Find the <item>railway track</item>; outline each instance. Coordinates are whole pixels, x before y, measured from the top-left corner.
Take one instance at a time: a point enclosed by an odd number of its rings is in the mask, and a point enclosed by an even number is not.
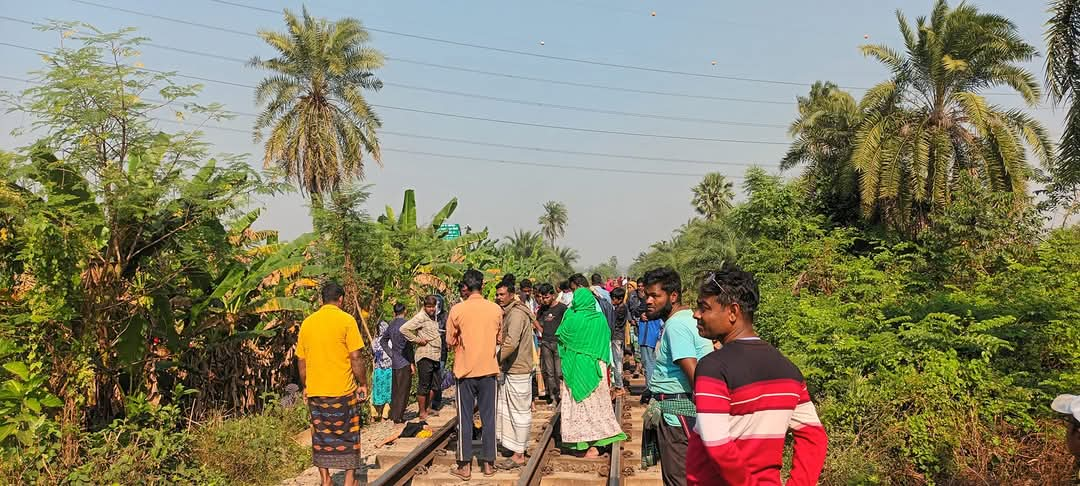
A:
[[[613,406],[620,421],[630,440],[612,446],[610,451],[596,458],[582,458],[566,453],[558,447],[560,417],[558,410],[539,401],[533,414],[531,435],[532,441],[527,452],[528,461],[524,466],[510,470],[497,470],[494,476],[487,477],[474,465],[470,484],[529,486],[555,486],[616,485],[649,486],[661,484],[658,467],[648,471],[640,471],[640,458],[641,416],[645,410],[635,394],[615,399]],[[448,472],[456,466],[455,448],[457,437],[457,420],[453,415],[436,418],[437,423],[429,422],[435,430],[431,438],[425,439],[399,439],[393,446],[377,452],[374,466],[365,470],[368,484],[380,486],[394,486],[408,484],[419,486],[431,486],[463,483]],[[631,390],[640,390],[640,384],[631,380]],[[479,442],[473,448],[479,452]]]

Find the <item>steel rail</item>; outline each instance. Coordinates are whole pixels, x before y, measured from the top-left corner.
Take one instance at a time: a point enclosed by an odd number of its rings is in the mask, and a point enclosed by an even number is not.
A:
[[[429,461],[439,449],[445,447],[453,433],[457,430],[457,420],[452,420],[439,429],[429,438],[423,442],[402,459],[392,466],[383,474],[369,484],[373,486],[400,486],[409,482],[415,474],[418,468]]]
[[[622,467],[621,463],[622,449],[623,441],[612,443],[610,455],[610,466],[608,476],[608,486],[619,486],[621,483],[621,473]],[[624,397],[620,396],[616,398],[614,406],[617,420],[620,426],[620,432],[624,424]]]
[[[561,412],[556,412],[549,420],[548,424],[537,444],[538,450],[534,452],[522,471],[517,484],[519,486],[535,486],[539,485],[542,478],[541,470],[549,457],[551,452],[554,448],[554,439],[556,430],[560,424]]]

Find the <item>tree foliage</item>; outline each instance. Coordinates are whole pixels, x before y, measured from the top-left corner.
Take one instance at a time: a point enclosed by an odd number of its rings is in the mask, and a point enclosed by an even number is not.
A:
[[[33,427],[18,426],[0,445],[7,446],[31,433],[37,449],[4,458],[15,468],[56,457],[59,471],[75,466],[83,457],[80,430],[102,426],[123,415],[128,397],[141,394],[153,403],[177,399],[167,392],[180,383],[202,394],[189,413],[199,416],[209,409],[245,410],[259,405],[257,390],[280,383],[283,357],[260,347],[274,340],[288,340],[282,319],[289,309],[309,308],[294,300],[304,243],[279,244],[271,232],[253,232],[249,226],[257,215],[245,209],[255,195],[275,193],[279,188],[235,156],[212,158],[198,131],[160,132],[151,122],[151,112],[167,109],[182,117],[219,118],[219,108],[187,102],[199,88],[175,84],[169,75],[142,70],[135,59],[142,39],[125,30],[109,34],[81,24],[55,23],[50,29],[63,33],[69,46],[43,57],[45,69],[38,74],[42,83],[8,98],[16,110],[29,114],[40,140],[3,157],[6,170],[0,176],[6,203],[0,210],[0,244],[5,246],[0,278],[0,361],[20,354],[30,360],[26,389],[33,394],[41,385],[61,400],[35,398],[37,404],[21,399],[27,411],[43,413],[55,407],[58,426],[49,428],[38,414]]]
[[[270,129],[265,141],[264,163],[266,167],[278,167],[302,190],[317,196],[335,190],[345,181],[363,176],[365,151],[379,163],[381,156],[376,132],[382,123],[363,96],[363,90],[379,90],[383,84],[372,72],[383,65],[383,54],[365,45],[371,38],[358,19],[344,18],[334,21],[314,17],[304,8],[300,17],[286,9],[284,15],[287,31],[281,32],[262,30],[258,35],[277,52],[278,56],[270,59],[252,58],[249,64],[273,73],[258,84],[255,93],[256,102],[264,107],[255,123],[256,139],[263,139],[261,130]]]
[[[817,82],[811,88],[809,95],[797,98],[798,112],[789,129],[789,134],[795,138],[781,162],[781,170],[789,170],[800,164],[805,164],[802,176],[805,182],[808,199],[822,211],[840,223],[854,223],[859,219],[860,199],[858,172],[852,163],[853,146],[856,133],[863,120],[863,113],[855,99],[832,83]]]
[[[549,201],[543,205],[544,213],[538,220],[541,229],[541,233],[545,236],[552,247],[555,247],[557,239],[565,235],[565,228],[568,221],[568,212],[565,204],[555,201]]]
[[[1048,92],[1052,103],[1067,105],[1065,123],[1058,149],[1056,161],[1051,170],[1053,178],[1050,182],[1048,192],[1052,202],[1065,207],[1063,222],[1067,222],[1069,217],[1080,211],[1080,108],[1075,99],[1080,88],[1080,3],[1075,0],[1056,0],[1051,3],[1050,11],[1052,16],[1048,22],[1046,34],[1047,54],[1045,75]]]
[[[723,215],[732,208],[734,193],[734,184],[726,180],[724,175],[716,172],[712,172],[705,175],[702,181],[692,189],[693,194],[692,203],[697,213],[707,219],[714,219]]]
[[[1025,194],[1032,172],[1025,145],[1044,168],[1053,167],[1053,147],[1043,126],[1026,113],[989,104],[980,92],[993,87],[1011,88],[1030,106],[1036,105],[1042,92],[1034,76],[1018,65],[1034,58],[1037,49],[1020,38],[1013,23],[1004,17],[979,11],[975,5],[964,3],[952,8],[943,0],[937,1],[929,17],[920,17],[911,25],[901,12],[896,13],[905,51],[901,53],[885,45],[865,45],[860,50],[886,66],[892,78],[869,89],[859,104],[865,113],[855,139],[852,162],[860,176],[860,200],[865,217],[881,220],[902,231],[913,234],[924,229],[929,214],[946,206],[952,199],[956,181],[961,171],[975,174],[987,189]]]

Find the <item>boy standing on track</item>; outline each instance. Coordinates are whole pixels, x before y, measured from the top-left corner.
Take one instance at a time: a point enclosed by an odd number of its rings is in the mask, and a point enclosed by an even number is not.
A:
[[[497,375],[499,371],[496,347],[503,316],[502,307],[485,299],[481,293],[483,285],[483,273],[471,268],[464,273],[462,283],[462,293],[465,299],[451,308],[446,325],[447,344],[454,350],[453,372],[457,383],[457,411],[458,429],[457,468],[451,470],[451,474],[463,480],[469,480],[471,476],[473,423],[473,409],[478,407],[481,421],[482,453],[478,461],[485,476],[494,476],[494,462],[496,454],[496,433],[495,415]]]
[[[364,345],[355,318],[340,309],[344,292],[340,285],[330,281],[321,289],[323,307],[303,321],[299,332],[296,350],[301,383],[304,387],[304,395],[311,413],[313,464],[318,467],[323,486],[332,485],[329,469],[345,469],[345,486],[358,484],[353,472],[362,465],[360,450],[360,402],[366,400],[367,388],[367,375],[360,351]]]
[[[539,300],[541,304],[540,310],[537,316],[542,329],[541,352],[542,375],[547,393],[547,400],[549,404],[560,400],[560,381],[562,376],[561,365],[558,353],[558,343],[556,332],[568,307],[560,302],[552,285],[544,283],[539,286]]]
[[[790,430],[794,437],[794,452],[788,486],[816,485],[826,458],[827,438],[799,369],[774,347],[760,338],[754,330],[753,317],[759,303],[759,291],[753,275],[734,266],[726,266],[720,270],[709,274],[702,283],[694,316],[701,336],[722,341],[723,347],[701,359],[695,372],[694,398],[697,409],[697,422],[690,436],[686,466],[687,482],[691,485],[780,484],[786,433]]]

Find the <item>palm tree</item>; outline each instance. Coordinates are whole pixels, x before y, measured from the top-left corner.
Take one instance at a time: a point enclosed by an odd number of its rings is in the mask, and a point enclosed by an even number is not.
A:
[[[1080,209],[1080,118],[1080,105],[1074,100],[1080,90],[1080,0],[1056,0],[1051,3],[1052,18],[1047,24],[1046,40],[1047,46],[1046,82],[1051,100],[1056,104],[1068,104],[1065,126],[1058,148],[1058,156],[1053,172],[1054,180],[1051,185],[1051,196],[1066,199],[1066,214],[1063,220],[1063,225],[1073,213]]]
[[[789,134],[794,140],[781,162],[781,170],[788,170],[800,164],[806,164],[802,174],[809,198],[822,210],[839,222],[850,223],[858,218],[859,199],[858,178],[854,167],[851,163],[852,145],[863,116],[856,101],[851,95],[830,82],[817,82],[811,88],[809,96],[797,98],[799,115],[789,128]]]
[[[721,173],[712,172],[705,175],[702,181],[692,189],[693,193],[692,203],[698,213],[702,215],[707,219],[715,219],[723,215],[733,207],[732,201],[735,195],[732,182],[728,181]]]
[[[382,124],[361,93],[363,89],[378,90],[383,83],[371,72],[383,65],[383,54],[365,45],[370,36],[358,19],[344,18],[333,22],[312,17],[304,7],[301,19],[287,9],[284,13],[287,32],[259,31],[258,35],[278,52],[278,56],[270,59],[252,58],[248,64],[271,72],[255,89],[256,102],[264,108],[255,122],[256,140],[262,140],[262,129],[271,129],[265,143],[264,166],[279,168],[317,203],[317,196],[337,189],[344,180],[363,177],[365,151],[381,164],[381,158],[376,131]]]
[[[561,237],[565,234],[565,229],[568,219],[568,212],[566,207],[563,203],[555,201],[549,201],[543,205],[544,213],[538,220],[538,223],[541,227],[541,232],[548,240],[551,247],[555,248],[557,239]]]
[[[575,249],[568,247],[560,247],[553,249],[560,262],[568,269],[572,270],[573,266],[580,258],[579,253]]]
[[[1015,25],[1004,17],[979,12],[975,5],[963,4],[951,9],[944,0],[938,0],[929,19],[921,17],[911,26],[900,11],[896,12],[906,51],[902,54],[884,45],[862,46],[862,52],[889,67],[893,78],[869,89],[860,104],[866,115],[856,137],[852,161],[860,176],[860,198],[864,216],[883,219],[893,227],[910,232],[925,228],[927,215],[949,203],[952,187],[963,170],[975,175],[991,190],[1024,194],[1032,171],[1024,147],[1025,143],[1045,166],[1051,165],[1052,148],[1043,127],[1026,113],[990,105],[979,92],[996,86],[1014,89],[1030,107],[1040,99],[1040,88],[1034,76],[1018,65],[1035,57],[1036,49],[1018,36]]]
[[[518,229],[514,231],[513,236],[507,237],[502,246],[502,250],[520,259],[524,259],[541,256],[545,249],[542,235],[536,232]]]

